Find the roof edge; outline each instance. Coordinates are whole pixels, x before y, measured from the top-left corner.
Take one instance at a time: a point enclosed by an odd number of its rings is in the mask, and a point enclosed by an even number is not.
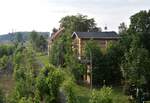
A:
[[[77,38],[78,37],[79,39],[79,37],[76,32],[73,32],[72,36],[71,36],[72,38],[75,34]]]

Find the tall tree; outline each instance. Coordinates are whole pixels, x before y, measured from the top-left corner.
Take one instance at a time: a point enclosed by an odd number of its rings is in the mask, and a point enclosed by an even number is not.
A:
[[[130,24],[129,28],[126,33],[127,34],[121,37],[123,37],[120,42],[120,43],[124,49],[124,59],[122,63],[123,63],[123,74],[126,79],[130,81],[132,81],[138,84],[143,84],[141,83],[145,82],[148,84],[150,84],[150,80],[148,76],[150,74],[150,70],[148,68],[150,67],[149,63],[150,57],[150,46],[149,48],[150,42],[150,18],[150,10],[148,11],[141,11],[137,13],[130,17],[131,24]]]
[[[150,18],[149,20],[150,16],[150,10],[148,11],[141,11],[132,16],[131,16],[130,20],[131,18],[131,23],[129,28],[129,32],[130,32],[134,35],[138,34],[136,33],[140,34],[138,33],[142,34],[138,36],[142,36],[140,37],[141,39],[141,45],[145,46],[143,47],[147,49],[148,49],[149,53],[150,51],[150,45],[149,47],[150,43]]]
[[[130,47],[129,52],[126,52],[125,55],[125,60],[123,66],[123,72],[125,79],[131,81],[129,82],[133,82],[139,85],[140,85],[147,82],[148,83],[149,81],[146,76],[145,73],[149,75],[148,73],[150,72],[150,71],[147,71],[150,67],[149,63],[150,65],[150,59],[148,55],[149,55],[148,51],[144,48],[139,46],[141,45],[138,44],[138,38],[136,39],[137,38],[133,38],[136,40],[132,41],[131,48]]]
[[[63,17],[60,21],[62,27],[64,27],[69,30],[70,30],[70,32],[78,31],[83,32],[91,31],[96,30],[97,27],[96,26],[95,20],[93,18],[87,19],[89,18],[85,15],[78,14],[78,15],[73,16],[75,15]]]

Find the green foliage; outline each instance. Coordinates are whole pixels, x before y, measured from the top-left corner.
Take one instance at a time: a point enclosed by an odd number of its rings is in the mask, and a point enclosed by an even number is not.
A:
[[[85,70],[85,66],[79,62],[79,61],[76,56],[72,54],[72,56],[68,56],[67,58],[68,58],[66,65],[67,63],[67,67],[71,73],[72,73],[78,83],[82,78],[80,77],[82,77],[85,71],[83,70]]]
[[[67,55],[72,54],[71,51],[71,36],[66,35],[62,35],[60,38],[53,43],[50,54],[50,61],[53,65],[58,66],[66,66],[66,64],[65,63],[67,58],[66,57]]]
[[[124,54],[124,51],[122,46],[117,42],[118,43],[113,43],[113,44],[111,43],[110,45],[107,49],[107,51],[105,55],[106,61],[104,62],[107,62],[107,68],[111,71],[107,71],[110,72],[110,75],[106,75],[109,76],[109,83],[114,84],[118,84],[120,85],[122,77],[122,74],[120,66],[122,62],[122,60],[124,57],[123,58]]]
[[[36,90],[34,95],[35,95],[34,99],[34,103],[40,103],[40,98],[41,100],[40,96],[40,92],[37,90]]]
[[[77,93],[76,89],[77,85],[75,82],[75,78],[74,77],[70,71],[65,71],[64,74],[64,81],[61,87],[61,92],[65,94],[66,99],[66,103],[80,103],[77,96],[78,96]]]
[[[56,103],[58,97],[58,93],[61,82],[62,84],[63,78],[61,71],[53,66],[46,66],[45,68],[41,69],[39,76],[36,79],[36,86],[39,91],[40,98],[41,97],[46,100],[44,101],[47,103]]]
[[[19,101],[18,103],[33,103],[31,99],[32,98],[28,98],[28,99],[24,97],[22,97]]]
[[[64,27],[65,29],[62,34],[62,35],[58,40],[53,43],[52,48],[50,53],[51,57],[50,55],[50,60],[52,63],[53,64],[59,66],[57,65],[64,66],[67,61],[67,60],[72,61],[67,58],[72,55],[72,40],[71,36],[74,31],[89,31],[94,28],[96,28],[96,26],[95,22],[93,18],[92,19],[88,19],[87,16],[81,15],[76,15],[74,16],[69,16],[63,17],[60,21],[61,27]]]
[[[1,70],[6,73],[10,73],[12,69],[12,56],[15,50],[14,46],[12,45],[0,45],[0,70]]]
[[[5,101],[5,97],[3,92],[1,88],[0,89],[0,103],[7,103]]]
[[[16,43],[23,43],[24,41],[23,35],[19,32],[18,33],[17,32],[15,36],[17,37],[15,37]]]
[[[132,82],[140,84],[142,84],[146,82],[145,79],[146,79],[145,75],[146,77],[145,72],[146,74],[150,72],[145,70],[148,70],[146,69],[150,67],[150,61],[149,63],[150,58],[147,56],[149,55],[147,50],[143,48],[139,48],[133,47],[129,50],[129,52],[125,54],[125,61],[123,66],[124,70],[124,74],[125,78]]]
[[[131,18],[131,23],[129,29],[129,30],[132,34],[133,35],[137,35],[135,34],[140,33],[141,35],[141,45],[143,45],[145,49],[146,48],[150,53],[150,48],[149,44],[150,46],[150,40],[149,42],[150,36],[150,18],[149,20],[150,16],[150,10],[148,11],[141,11],[137,13],[132,16],[131,16],[130,20]]]
[[[68,81],[65,85],[65,89],[67,97],[67,103],[79,103],[79,101],[78,100],[74,89],[75,85],[73,81]]]
[[[108,87],[104,87],[99,90],[100,91],[93,90],[90,98],[89,103],[113,103],[112,96],[111,98],[112,93],[112,89]]]
[[[21,98],[23,97],[27,98],[32,97],[34,97],[34,92],[36,88],[35,87],[35,78],[37,75],[38,70],[39,66],[37,62],[36,63],[35,54],[31,48],[27,47],[29,48],[22,48],[22,49],[17,51],[16,53],[15,51],[14,58],[14,72],[13,74],[15,82],[15,86],[12,92],[13,92],[11,97],[10,99],[10,103],[18,103]],[[24,98],[23,100],[20,101],[23,102]]]
[[[120,26],[118,28],[119,30],[119,34],[122,35],[126,34],[127,31],[127,27],[124,22],[120,23]]]
[[[0,58],[5,55],[8,56],[12,55],[14,51],[14,46],[12,45],[0,45]]]
[[[32,31],[30,35],[30,41],[34,50],[38,51],[42,51],[43,52],[47,50],[47,42],[45,37],[44,39],[44,36],[38,34],[38,32],[34,31]]]
[[[9,57],[5,55],[1,58],[0,59],[0,69],[4,69],[5,70],[6,69],[8,64],[9,58]]]
[[[50,53],[50,61],[53,65],[58,66],[69,68],[70,70],[73,74],[77,80],[80,80],[82,75],[83,75],[83,65],[78,62],[76,55],[75,56],[72,50],[72,41],[71,34],[75,31],[93,31],[97,29],[98,30],[100,30],[96,27],[95,20],[93,18],[89,19],[88,18],[87,16],[81,15],[76,15],[74,16],[69,16],[63,17],[60,21],[61,27],[63,27],[65,28],[61,36],[55,41],[53,43]]]
[[[89,63],[91,67],[92,64],[92,70],[93,80],[92,78],[93,84],[98,84],[96,85],[101,84],[101,85],[103,84],[103,80],[106,80],[106,77],[109,76],[105,74],[109,71],[108,70],[106,71],[107,70],[103,67],[105,67],[104,58],[101,51],[99,45],[98,47],[97,43],[91,40],[92,41],[87,42],[85,46],[85,51],[84,49],[85,53],[85,55],[88,64]]]
[[[91,40],[92,41],[87,42],[85,46],[85,57],[88,59],[86,59],[91,66],[91,61],[92,63],[92,70],[93,76],[91,77],[93,77],[92,81],[93,79],[93,84],[100,85],[104,85],[104,80],[105,82],[105,84],[109,85],[112,84],[120,84],[121,79],[122,75],[120,67],[121,62],[122,58],[123,54],[124,56],[124,51],[123,51],[121,46],[118,43],[114,44],[110,44],[109,49],[108,47],[106,53],[102,53],[102,50],[101,52],[100,48],[97,43]]]
[[[40,49],[40,51],[45,52],[47,52],[47,41],[45,37],[41,35],[40,35],[39,39],[38,43],[39,41],[38,45]]]
[[[150,34],[149,36],[150,30],[150,25],[149,27],[150,21],[149,19],[150,15],[150,11],[141,11],[135,14],[136,15],[131,16],[131,23],[128,30],[127,31],[127,35],[123,36],[122,42],[120,42],[124,48],[125,52],[124,53],[124,59],[122,63],[122,68],[123,74],[126,80],[128,80],[131,82],[137,83],[137,85],[145,84],[145,83],[149,84],[149,80],[150,80],[147,76],[149,76],[150,74],[150,70],[148,69],[150,66],[149,59],[150,61],[150,53],[149,42]]]
[[[85,31],[83,32],[90,31],[101,31],[101,29],[97,28],[96,25],[95,20],[93,18],[87,19],[89,18],[85,15],[78,14],[78,15],[73,16],[75,15],[63,17],[60,21],[62,27],[65,27],[68,31],[72,32],[77,31],[82,31],[80,32]]]

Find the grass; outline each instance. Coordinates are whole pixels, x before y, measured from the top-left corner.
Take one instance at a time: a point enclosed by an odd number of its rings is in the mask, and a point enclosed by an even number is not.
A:
[[[129,103],[128,98],[128,96],[124,95],[121,89],[119,88],[113,88],[112,96],[113,98],[113,103]]]
[[[12,78],[12,75],[4,75],[0,77],[0,86],[5,94],[7,96],[8,96],[13,88],[14,84],[14,82]]]
[[[77,94],[78,99],[80,103],[88,103],[90,97],[91,91],[91,90],[87,88],[82,86],[76,85],[75,90],[75,91]]]
[[[37,58],[42,64],[47,65],[49,62],[48,55],[37,55]]]
[[[85,87],[77,85],[75,88],[75,91],[77,95],[78,99],[80,102],[81,103],[89,103],[90,93],[91,95],[91,90]],[[113,88],[112,97],[113,99],[113,103],[129,103],[128,98],[127,96],[123,94],[122,90],[118,88]]]

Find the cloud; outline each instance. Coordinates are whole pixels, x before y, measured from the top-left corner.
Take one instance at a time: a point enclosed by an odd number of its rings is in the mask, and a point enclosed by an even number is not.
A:
[[[98,24],[98,25],[103,27],[107,24],[109,26],[110,30],[116,30],[116,32],[118,27],[120,23],[121,22],[125,22],[129,24],[129,17],[135,13],[140,11],[141,10],[149,9],[150,1],[150,0],[0,0],[0,34],[3,33],[11,32],[12,29],[17,29],[15,30],[20,31],[33,30],[33,29],[41,31],[51,31],[52,28],[59,25],[59,20],[63,17],[67,15],[74,15],[78,13],[80,13],[84,15],[88,15],[91,18],[95,18],[95,19]]]

